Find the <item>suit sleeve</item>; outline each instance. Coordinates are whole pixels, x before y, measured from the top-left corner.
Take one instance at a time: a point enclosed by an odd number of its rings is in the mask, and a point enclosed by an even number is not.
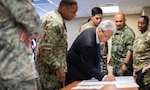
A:
[[[90,77],[94,77],[99,80],[103,80],[101,79],[103,78],[105,74],[104,74],[100,72],[98,72],[97,68],[96,70],[97,62],[99,61],[95,60],[95,58],[93,57],[98,56],[93,54],[97,54],[94,49],[96,49],[89,46],[84,46],[86,47],[82,48],[80,55],[81,55],[81,60],[79,68],[81,68],[81,72],[82,72]]]

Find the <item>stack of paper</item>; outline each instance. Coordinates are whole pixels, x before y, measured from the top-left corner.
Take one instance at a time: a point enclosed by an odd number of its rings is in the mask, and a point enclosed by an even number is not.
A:
[[[81,90],[86,89],[86,90],[90,89],[88,90],[94,89],[95,90],[100,89],[105,85],[78,85],[70,89],[73,90]]]
[[[123,76],[119,77],[116,77],[116,84],[115,82],[116,88],[132,88],[139,87],[138,84],[137,85],[134,81],[134,78],[131,76]]]
[[[133,88],[140,87],[135,83],[117,83],[116,86],[116,88]]]

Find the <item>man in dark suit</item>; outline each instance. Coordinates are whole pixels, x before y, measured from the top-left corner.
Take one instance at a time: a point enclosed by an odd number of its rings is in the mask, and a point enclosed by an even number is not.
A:
[[[104,81],[111,81],[115,80],[115,77],[112,75],[106,75],[97,69],[99,65],[100,62],[98,58],[102,57],[100,55],[97,51],[101,48],[98,48],[97,44],[99,44],[101,42],[105,43],[106,42],[111,38],[113,34],[115,29],[115,25],[112,21],[108,20],[104,20],[99,24],[97,28],[90,28],[86,30],[78,36],[69,50],[67,56],[67,66],[68,70],[66,78],[66,80],[65,84],[67,85],[74,81],[79,80],[87,80],[93,78],[95,78],[99,80],[99,81],[103,80]]]

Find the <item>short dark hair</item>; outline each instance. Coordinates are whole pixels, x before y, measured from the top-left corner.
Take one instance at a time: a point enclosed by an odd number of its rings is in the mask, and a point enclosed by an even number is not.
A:
[[[68,5],[72,6],[73,4],[77,5],[77,1],[75,0],[61,0],[60,3],[59,7],[60,6],[64,5]]]
[[[147,16],[140,16],[141,19],[142,17],[145,21],[148,26],[149,24],[149,17]]]
[[[91,15],[94,16],[97,14],[103,14],[103,12],[101,8],[99,7],[96,7],[92,8],[92,10]]]

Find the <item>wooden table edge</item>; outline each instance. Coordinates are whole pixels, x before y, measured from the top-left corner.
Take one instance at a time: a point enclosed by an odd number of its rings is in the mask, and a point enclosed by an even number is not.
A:
[[[82,81],[75,81],[70,84],[59,90],[71,90],[71,88],[75,86]]]

